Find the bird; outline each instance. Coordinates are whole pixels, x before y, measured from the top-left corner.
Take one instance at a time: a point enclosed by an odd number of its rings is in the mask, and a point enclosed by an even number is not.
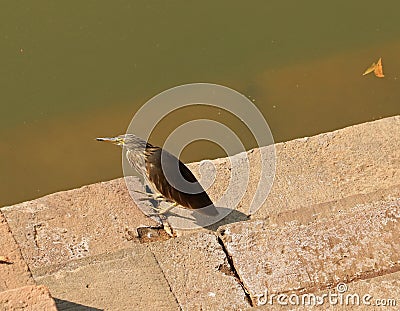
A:
[[[169,207],[162,209],[154,207],[158,215],[166,213],[173,208],[179,206],[191,210],[197,211],[202,214],[208,216],[216,216],[219,214],[211,199],[187,166],[176,157],[161,147],[155,146],[133,134],[124,134],[114,137],[110,137],[96,138],[97,141],[111,142],[126,149],[126,157],[131,167],[135,169],[139,174],[143,176],[147,184],[151,190],[152,194],[145,193],[149,198],[154,199],[159,202],[164,201],[169,202]]]

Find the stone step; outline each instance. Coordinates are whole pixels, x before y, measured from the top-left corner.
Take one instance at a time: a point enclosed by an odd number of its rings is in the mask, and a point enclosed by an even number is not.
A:
[[[131,248],[122,250],[109,254],[102,254],[42,268],[36,269],[34,275],[36,282],[47,286],[56,300],[59,310],[68,310],[73,304],[88,308],[114,310],[199,310],[238,310],[250,307],[245,294],[230,268],[223,250],[215,235],[203,233],[198,233],[163,242],[144,244],[135,244]]]
[[[37,283],[42,284],[49,288],[56,301],[59,310],[69,310],[73,307],[79,306],[88,310],[146,310],[151,306],[158,310],[179,310],[179,306],[169,288],[167,281],[154,256],[146,245],[135,244],[132,248],[121,250],[111,253],[91,256],[37,269],[34,276]]]
[[[281,294],[285,295],[311,293],[334,289],[340,283],[347,284],[352,286],[355,281],[371,279],[400,272],[400,195],[371,203],[357,204],[343,212],[329,218],[322,218],[305,224],[294,219],[290,222],[277,223],[271,224],[262,220],[255,220],[227,225],[219,229],[219,233],[235,270],[251,298],[254,306],[259,304],[259,298],[266,292],[276,295]],[[399,298],[399,288],[391,284],[382,298]]]
[[[330,217],[323,217],[306,222],[303,218],[293,218],[291,222],[263,220],[259,219],[226,225],[218,230],[218,237],[211,233],[198,232],[161,242],[142,244],[136,244],[131,248],[108,254],[93,256],[35,270],[34,277],[37,283],[45,285],[50,289],[59,309],[70,304],[99,309],[117,310],[142,309],[153,307],[162,310],[208,310],[245,310],[252,306],[280,307],[276,295],[321,296],[330,293],[337,294],[337,286],[345,286],[344,298],[356,294],[360,297],[370,295],[369,303],[376,303],[377,299],[399,303],[400,246],[398,242],[400,238],[400,193],[371,203],[361,204],[357,203]],[[331,307],[326,299],[323,308]]]
[[[249,182],[234,187],[245,192],[239,201],[238,208],[218,223],[208,228],[208,233],[176,230],[177,238],[171,239],[161,230],[157,229],[159,222],[145,216],[130,197],[123,178],[49,195],[35,200],[0,208],[20,249],[16,252],[11,249],[5,255],[16,261],[14,254],[21,252],[36,282],[49,286],[59,308],[114,309],[155,305],[162,309],[211,309],[218,308],[244,309],[250,306],[249,299],[255,305],[254,297],[267,286],[276,293],[326,290],[341,281],[358,284],[397,273],[399,251],[390,239],[398,239],[397,215],[390,204],[399,198],[400,172],[400,117],[396,116],[343,129],[333,132],[265,147],[237,155],[228,159],[218,159],[211,161],[217,173],[215,183],[208,191],[215,202],[225,193],[232,169],[229,161],[244,163],[247,155],[250,171]],[[22,265],[18,268],[23,285],[34,284],[27,267],[24,274]],[[255,210],[253,198],[263,193],[269,197]],[[201,168],[206,176],[210,167],[195,163],[190,165],[196,175]],[[221,225],[225,231],[218,239],[214,234]],[[134,290],[122,297],[118,295],[131,286]],[[285,242],[291,253],[282,248],[279,239]],[[0,265],[0,269],[15,269],[9,265]],[[225,207],[232,207],[232,201],[228,198]],[[324,237],[322,244],[316,242],[317,237]],[[128,296],[132,298],[120,303],[116,302]],[[163,240],[157,243],[143,244],[154,240]],[[139,237],[138,230],[147,236]],[[246,221],[252,210],[251,221]],[[238,244],[236,239],[247,242]],[[135,297],[134,292],[144,293]],[[8,270],[0,270],[6,275]]]
[[[271,190],[266,200],[251,217],[265,219],[290,211],[299,210],[312,206],[316,207],[325,203],[377,192],[400,185],[400,117],[396,116],[302,139],[276,144],[276,173]],[[156,221],[144,215],[131,198],[123,179],[116,179],[50,195],[31,201],[1,208],[20,247],[24,258],[31,270],[44,265],[50,265],[82,257],[110,252],[128,247],[140,242],[137,230],[140,227],[159,226]],[[272,167],[273,156],[261,162],[261,155],[271,155],[272,145],[247,152],[251,172],[248,184],[235,187],[246,190],[236,210],[209,229],[216,230],[218,226],[247,219],[250,204],[255,194],[263,190],[268,191],[268,183],[259,185],[261,166]],[[244,154],[239,154],[229,159],[217,159],[212,161],[217,171],[215,183],[209,190],[211,197],[215,199],[223,195],[230,176],[229,161],[233,158],[240,162]],[[193,164],[192,167],[196,174],[200,164]],[[178,235],[187,232],[177,230]]]

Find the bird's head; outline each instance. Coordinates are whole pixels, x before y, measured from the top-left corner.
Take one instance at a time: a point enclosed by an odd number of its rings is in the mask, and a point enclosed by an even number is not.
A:
[[[123,147],[128,147],[126,148],[132,149],[145,148],[146,146],[146,142],[142,139],[133,134],[124,134],[115,137],[107,138],[109,137],[101,138],[96,138],[97,141],[101,141],[110,142]]]
[[[125,142],[125,135],[118,135],[120,136],[112,137],[96,138],[97,141],[102,141],[109,142],[113,143],[117,145],[123,146]]]

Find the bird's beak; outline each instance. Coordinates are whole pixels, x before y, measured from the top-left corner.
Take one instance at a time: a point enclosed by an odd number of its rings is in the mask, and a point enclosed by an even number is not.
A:
[[[109,142],[119,145],[123,145],[124,143],[124,139],[120,137],[114,137],[110,138],[96,138],[97,141],[102,141]]]

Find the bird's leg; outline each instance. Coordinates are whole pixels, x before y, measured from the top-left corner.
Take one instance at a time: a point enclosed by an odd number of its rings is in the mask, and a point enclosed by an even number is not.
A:
[[[162,195],[158,194],[150,193],[137,190],[135,190],[133,191],[142,194],[146,196],[145,198],[139,198],[140,201],[150,200],[154,199],[153,200],[159,201],[163,198]]]
[[[138,190],[134,190],[134,192],[142,194],[149,197],[153,197],[153,194],[151,193]]]
[[[143,201],[150,200],[160,201],[161,199],[161,197],[159,196],[152,195],[148,195],[148,197],[143,198],[139,198],[139,201]]]
[[[167,207],[163,208],[159,208],[153,207],[153,208],[156,212],[155,214],[151,214],[148,216],[163,215],[180,204],[176,203],[175,201],[174,203]]]

